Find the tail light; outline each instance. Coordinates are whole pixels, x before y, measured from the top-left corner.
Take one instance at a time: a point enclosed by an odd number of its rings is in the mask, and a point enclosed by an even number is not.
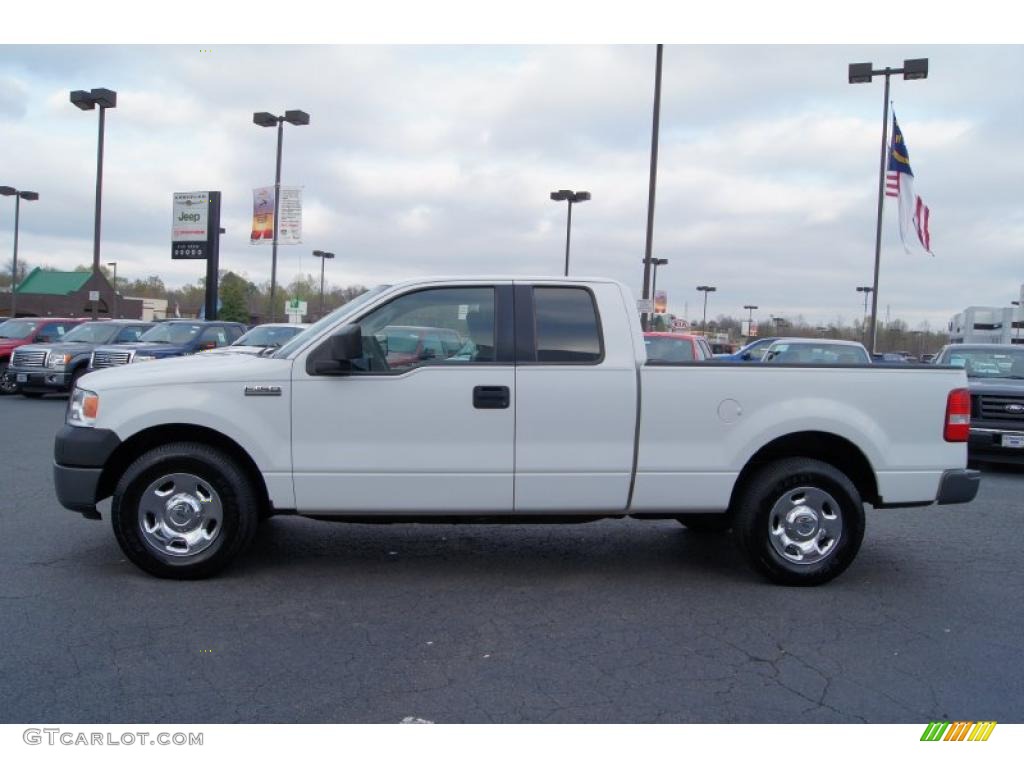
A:
[[[949,442],[966,442],[969,437],[971,406],[969,390],[965,388],[951,390],[947,399],[944,432],[944,439]]]

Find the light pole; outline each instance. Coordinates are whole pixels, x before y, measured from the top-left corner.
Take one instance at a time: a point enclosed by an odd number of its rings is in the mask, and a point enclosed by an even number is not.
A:
[[[564,273],[567,277],[569,274],[570,246],[572,208],[573,204],[583,202],[591,199],[591,193],[584,191],[563,190],[565,189],[550,193],[550,199],[554,201],[566,201],[568,206]]]
[[[275,176],[275,193],[273,223],[272,260],[270,299],[270,322],[274,322],[276,311],[275,297],[276,289],[277,254],[280,227],[279,218],[283,133],[283,123],[288,122],[295,126],[308,125],[310,120],[309,114],[301,110],[287,110],[283,116],[276,116],[268,112],[258,112],[253,114],[253,123],[262,127],[277,127],[276,167]]]
[[[113,288],[113,304],[111,317],[113,318],[117,317],[118,298],[117,285],[117,262],[109,262],[105,264],[113,269],[113,274],[112,282]]]
[[[323,317],[324,313],[324,296],[325,274],[325,264],[327,259],[333,259],[336,255],[331,252],[327,252],[320,250],[313,250],[312,255],[321,259],[321,274],[320,297],[320,317]]]
[[[748,328],[747,339],[751,336],[750,332],[752,329],[752,314],[754,310],[760,308],[756,305],[744,305],[744,309],[748,310],[749,313],[748,318]]]
[[[15,213],[14,226],[13,249],[11,295],[11,305],[10,310],[12,319],[16,317],[16,295],[18,269],[17,264],[19,235],[20,205],[20,200],[35,201],[40,198],[37,192],[20,190],[4,185],[0,190],[0,196],[15,196]]]
[[[868,338],[867,334],[868,304],[869,298],[873,293],[875,289],[871,286],[858,286],[855,291],[864,293],[864,312],[862,324],[862,339],[866,347]]]
[[[706,317],[708,294],[717,290],[714,286],[701,285],[696,288],[699,291],[703,292],[704,296],[703,309],[702,332],[706,334]]]
[[[649,179],[648,202],[646,229],[642,298],[645,302],[652,298],[649,290],[652,259],[654,213],[655,204],[658,157],[663,48],[663,44],[656,44],[655,78],[653,105]],[[646,312],[641,315],[642,326],[646,331],[648,327],[648,316]]]
[[[902,73],[904,80],[926,79],[928,75],[928,58],[905,60],[902,68],[887,68],[874,70],[872,63],[850,63],[848,70],[848,80],[850,84],[871,83],[874,75],[883,75],[885,79],[883,102],[883,113],[881,147],[878,188],[874,272],[870,332],[870,352],[875,353],[877,325],[877,305],[880,263],[881,235],[887,151],[887,138],[890,80],[890,76]]]
[[[100,251],[101,215],[103,163],[104,151],[105,117],[106,110],[117,107],[117,95],[115,91],[103,88],[95,88],[90,91],[79,90],[70,92],[70,102],[85,112],[99,106],[96,186],[95,199],[94,227],[93,262],[93,273],[98,274],[100,270]],[[95,321],[95,303],[93,307]]]
[[[1020,336],[1020,328],[1023,323],[1021,319],[1014,320],[1012,315],[1011,317],[1011,324],[1015,331],[1014,335],[1015,339],[1019,340]],[[1011,301],[1011,305],[1021,308],[1021,303],[1018,299],[1018,301]],[[1019,308],[1015,314],[1020,314]]]

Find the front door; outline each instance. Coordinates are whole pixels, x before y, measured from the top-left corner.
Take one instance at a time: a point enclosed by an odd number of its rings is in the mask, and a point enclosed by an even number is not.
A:
[[[421,288],[396,296],[357,319],[362,329],[364,355],[347,375],[314,375],[307,372],[301,356],[295,363],[292,388],[294,485],[298,510],[303,513],[341,514],[425,514],[436,515],[511,512],[513,508],[515,389],[511,285],[469,285]]]

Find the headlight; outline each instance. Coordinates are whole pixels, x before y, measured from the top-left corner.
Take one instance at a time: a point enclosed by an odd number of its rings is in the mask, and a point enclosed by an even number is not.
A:
[[[87,427],[93,427],[98,414],[99,402],[99,396],[94,392],[83,389],[75,388],[69,401],[67,416],[67,423],[74,426]]]
[[[143,354],[137,354],[133,356],[132,361],[134,363],[145,362],[152,361],[157,359],[157,357],[153,355]]]
[[[47,362],[47,367],[56,370],[63,370],[73,357],[71,354],[51,354]]]

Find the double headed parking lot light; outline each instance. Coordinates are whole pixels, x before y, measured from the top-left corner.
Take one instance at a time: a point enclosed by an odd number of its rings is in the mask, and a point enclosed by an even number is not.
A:
[[[0,186],[0,196],[15,196],[15,210],[12,267],[11,298],[10,314],[12,318],[17,317],[16,310],[18,279],[18,253],[20,210],[20,200],[35,201],[39,200],[39,194],[33,191],[19,190],[10,186]]]
[[[576,191],[563,189],[550,193],[550,199],[559,202],[563,201],[567,202],[567,221],[566,242],[564,275],[568,277],[569,271],[570,245],[571,231],[572,209],[573,204],[587,201],[591,199],[591,194],[586,191]]]
[[[283,116],[277,116],[268,112],[257,112],[253,114],[253,123],[262,127],[277,127],[277,139],[273,228],[270,303],[270,322],[274,321],[276,314],[276,306],[275,297],[276,293],[277,253],[280,227],[279,223],[282,152],[283,136],[283,124],[286,122],[296,126],[308,125],[310,121],[310,116],[305,110],[286,110]]]

